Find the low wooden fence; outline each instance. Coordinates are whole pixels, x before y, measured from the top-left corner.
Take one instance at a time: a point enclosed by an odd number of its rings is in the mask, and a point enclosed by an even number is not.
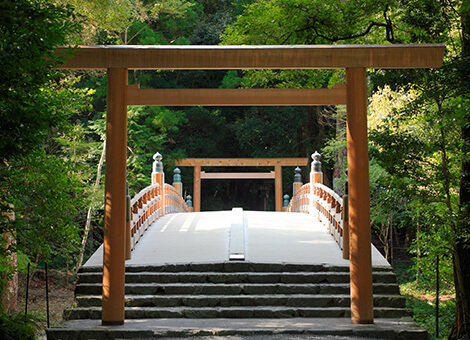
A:
[[[315,183],[308,183],[303,185],[297,188],[285,211],[290,212],[295,212],[315,214],[318,218],[327,228],[339,246],[343,253],[343,258],[349,259],[349,235],[348,212],[348,198],[347,193],[342,197],[330,188],[321,183],[322,176],[316,176],[312,173],[318,174],[321,170],[319,163],[320,154],[315,153],[312,157],[317,164],[315,164],[315,171],[312,166],[311,179],[320,181]]]
[[[127,234],[129,239],[127,248],[128,252],[135,249],[137,243],[148,228],[157,220],[164,215],[173,213],[188,212],[192,212],[191,196],[187,196],[188,202],[181,195],[182,189],[181,178],[179,169],[175,169],[173,180],[175,186],[165,183],[164,182],[163,166],[161,163],[161,156],[157,153],[154,157],[154,171],[152,174],[152,184],[142,190],[133,198],[128,200],[128,208],[127,221],[128,229]],[[160,176],[155,176],[156,172]],[[126,258],[130,258],[129,253]]]

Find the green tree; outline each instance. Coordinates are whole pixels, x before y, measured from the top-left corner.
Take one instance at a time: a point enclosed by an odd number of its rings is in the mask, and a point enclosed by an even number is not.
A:
[[[68,122],[71,112],[77,110],[77,105],[82,105],[81,100],[76,100],[83,95],[80,91],[68,90],[69,81],[63,88],[63,81],[59,73],[52,68],[62,61],[53,52],[55,47],[72,43],[68,38],[79,30],[80,24],[69,7],[54,5],[47,1],[17,0],[19,1],[0,1],[0,30],[2,37],[0,44],[0,63],[3,74],[0,85],[0,234],[10,233],[17,238],[17,247],[36,258],[48,258],[62,248],[69,251],[78,233],[77,224],[71,222],[77,216],[70,214],[77,210],[76,191],[81,185],[76,182],[76,173],[70,167],[70,162],[47,151],[47,145],[53,145],[57,143],[54,139],[69,126]],[[5,214],[12,203],[17,216],[15,223],[5,218]],[[1,237],[0,258],[7,256]],[[56,190],[58,186],[65,191],[63,195]],[[1,268],[2,272],[14,270],[12,268]],[[54,215],[57,211],[58,220],[54,220]],[[71,208],[67,213],[61,209]],[[0,284],[0,292],[3,287],[3,280]]]
[[[0,44],[0,64],[3,75],[0,81],[0,157],[2,163],[10,158],[26,153],[44,140],[47,131],[50,127],[58,126],[66,121],[66,117],[62,116],[58,110],[51,110],[51,98],[45,95],[41,88],[58,74],[51,68],[61,61],[53,52],[54,47],[68,44],[68,36],[78,30],[79,26],[75,21],[71,8],[55,6],[45,1],[33,1],[21,0],[15,1],[1,0],[0,5],[0,30],[2,37]]]
[[[73,5],[77,12],[81,14],[86,20],[88,29],[82,32],[82,38],[87,42],[93,41],[100,32],[105,32],[107,43],[117,43],[126,45],[134,42],[134,39],[162,16],[170,16],[173,18],[183,17],[193,6],[191,2],[184,0],[146,1],[140,0],[114,0],[110,1],[106,0],[89,1],[73,0],[64,0],[65,3]]]
[[[341,43],[434,43],[443,42],[449,45],[444,68],[432,71],[380,71],[370,72],[371,87],[375,90],[389,83],[395,87],[409,89],[411,83],[418,91],[418,95],[406,108],[390,120],[392,124],[383,123],[370,137],[377,147],[374,154],[382,167],[386,170],[394,189],[401,190],[404,196],[416,202],[421,201],[428,212],[438,214],[429,224],[425,235],[445,236],[439,244],[448,246],[439,252],[452,250],[457,306],[454,328],[451,334],[452,339],[469,337],[470,260],[468,250],[469,244],[470,189],[469,180],[470,164],[468,156],[470,148],[468,113],[468,86],[469,27],[469,1],[408,0],[380,1],[346,1],[262,0],[246,6],[245,11],[227,31],[222,40],[227,44],[318,44]],[[443,222],[446,228],[433,228],[441,225]]]

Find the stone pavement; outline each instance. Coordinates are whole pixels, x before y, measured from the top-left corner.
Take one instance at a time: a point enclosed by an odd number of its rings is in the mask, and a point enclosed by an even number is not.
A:
[[[168,339],[185,338],[207,340],[211,339],[218,340],[228,340],[249,339],[253,340],[296,339],[324,339],[328,337],[332,339],[410,339],[414,340],[427,339],[427,334],[417,327],[415,323],[409,318],[397,319],[376,319],[374,325],[352,325],[348,319],[340,318],[291,318],[287,319],[163,319],[127,320],[124,326],[102,326],[100,320],[86,320],[70,321],[66,324],[69,337],[71,329],[76,332],[76,339],[100,339],[104,338],[115,339],[131,339],[126,335],[127,331],[135,339],[154,339],[159,338]],[[61,335],[56,332],[56,336]]]

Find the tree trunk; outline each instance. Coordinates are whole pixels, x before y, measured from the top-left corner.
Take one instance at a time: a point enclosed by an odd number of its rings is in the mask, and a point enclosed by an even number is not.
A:
[[[83,262],[84,254],[89,233],[91,229],[91,222],[93,207],[93,203],[92,201],[88,210],[86,223],[84,233],[82,240],[80,252],[75,271],[77,273]],[[102,152],[98,166],[97,171],[97,175],[93,191],[94,194],[96,192],[99,186],[101,175],[102,168],[104,161],[106,149],[106,141],[104,141],[103,146]]]
[[[11,269],[11,273],[5,273],[0,274],[1,276],[5,275],[3,278],[5,281],[3,296],[1,296],[0,306],[4,312],[14,312],[16,309],[18,290],[18,282],[17,259],[17,255],[16,250],[8,249],[11,245],[13,248],[16,243],[15,233],[7,231],[2,236],[0,233],[0,237],[3,237],[6,242],[6,246],[7,262]],[[15,215],[13,211],[7,214],[7,218],[14,222],[15,219]],[[12,204],[9,208],[13,209]],[[11,274],[11,276],[7,275]]]
[[[464,158],[462,164],[462,173],[460,187],[460,208],[462,215],[455,229],[455,241],[453,245],[453,259],[456,300],[455,318],[449,339],[470,339],[470,247],[470,239],[468,235],[470,234],[470,160],[468,156],[470,151],[470,115],[468,112],[462,126],[463,152]],[[470,90],[470,85],[467,72],[470,58],[470,0],[464,0],[462,4],[461,14],[462,34],[462,70],[465,70],[462,75],[463,79],[466,83],[468,93]]]

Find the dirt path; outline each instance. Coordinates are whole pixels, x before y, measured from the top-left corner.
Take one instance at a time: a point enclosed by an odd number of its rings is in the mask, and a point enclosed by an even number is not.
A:
[[[74,301],[74,293],[75,285],[72,283],[67,283],[63,273],[56,273],[52,272],[48,280],[49,300],[49,320],[51,326],[56,325],[62,321],[63,311],[72,305]],[[41,334],[45,334],[45,330],[47,326],[46,291],[46,285],[44,272],[38,271],[30,282],[28,296],[28,314],[36,316],[40,320],[41,328]],[[26,281],[26,275],[21,275],[19,279],[19,290],[17,306],[18,311],[25,311]]]

